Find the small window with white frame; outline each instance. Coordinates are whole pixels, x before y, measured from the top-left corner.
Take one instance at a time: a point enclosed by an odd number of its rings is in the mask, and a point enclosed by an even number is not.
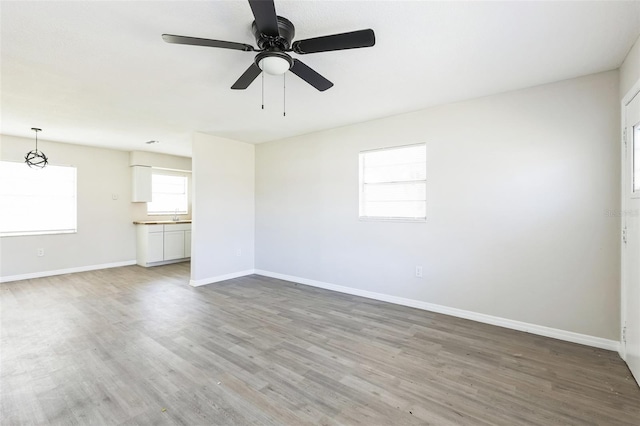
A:
[[[41,169],[31,168],[23,162],[0,161],[0,237],[15,236],[72,233],[77,232],[77,167],[67,166],[48,165]]]
[[[426,144],[411,145],[367,151],[359,152],[359,219],[411,221],[426,221]]]
[[[182,172],[176,172],[168,170],[154,169],[152,172],[152,201],[147,203],[147,213],[150,215],[165,215],[188,214],[189,204],[189,174]]]

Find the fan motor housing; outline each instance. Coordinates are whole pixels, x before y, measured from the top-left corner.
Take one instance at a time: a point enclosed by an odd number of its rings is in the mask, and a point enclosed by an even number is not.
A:
[[[260,49],[265,50],[275,50],[286,51],[290,49],[292,41],[295,35],[295,28],[292,22],[285,18],[277,15],[277,19],[279,34],[279,36],[269,36],[261,33],[258,29],[255,20],[252,24],[252,32]]]

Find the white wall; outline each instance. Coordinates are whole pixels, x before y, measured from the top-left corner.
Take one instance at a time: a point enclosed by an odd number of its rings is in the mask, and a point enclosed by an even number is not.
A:
[[[618,71],[613,71],[543,86],[472,100],[256,146],[256,269],[425,302],[617,341],[619,326],[619,220],[604,213],[619,208],[619,126]],[[428,216],[427,223],[387,223],[358,221],[358,151],[420,142],[427,142]],[[424,279],[413,277],[416,264],[424,267]]]
[[[640,37],[631,49],[620,68],[620,99],[622,99],[632,88],[637,81],[640,80]]]
[[[254,267],[254,253],[255,195],[254,188],[255,150],[253,145],[199,133],[194,134],[192,150],[193,154],[193,213],[192,238],[191,285],[202,285],[250,273]]]
[[[78,231],[74,234],[0,237],[0,277],[4,278],[19,275],[95,266],[134,261],[136,248],[134,227],[132,219],[131,189],[128,152],[51,142],[39,140],[39,147],[49,158],[51,164],[77,166]],[[0,135],[0,160],[23,161],[25,153],[33,148],[34,140]],[[36,257],[37,248],[44,248],[46,256]],[[118,196],[117,200],[112,199],[113,194]]]

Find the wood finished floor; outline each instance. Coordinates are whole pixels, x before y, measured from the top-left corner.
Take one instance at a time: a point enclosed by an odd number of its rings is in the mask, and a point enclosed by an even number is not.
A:
[[[135,266],[0,284],[1,333],[0,362],[0,421],[2,425],[36,424],[301,425],[305,424],[392,425],[640,425],[640,391],[617,354],[610,352],[414,309],[257,276],[241,278],[197,288],[188,287],[189,263],[145,269]]]

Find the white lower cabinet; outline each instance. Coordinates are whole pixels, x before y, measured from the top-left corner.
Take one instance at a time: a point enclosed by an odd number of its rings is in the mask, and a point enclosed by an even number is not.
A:
[[[190,229],[186,231],[185,232],[185,257],[190,258],[191,256],[191,231]]]
[[[146,261],[149,262],[156,262],[164,260],[164,232],[152,232],[148,234],[148,247]]]
[[[185,260],[190,257],[191,231],[191,224],[167,224],[163,225],[137,225],[137,264],[145,267]]]
[[[173,229],[167,230],[168,225],[165,225],[164,238],[164,260],[173,260],[178,259],[185,258],[185,230],[175,230]]]

